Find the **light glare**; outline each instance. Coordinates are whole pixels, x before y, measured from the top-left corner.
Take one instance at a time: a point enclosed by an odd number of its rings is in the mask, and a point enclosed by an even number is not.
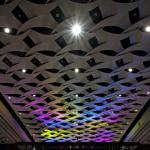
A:
[[[4,32],[6,33],[10,33],[10,29],[8,28],[4,28]]]
[[[81,32],[82,30],[80,25],[78,24],[74,24],[76,25],[73,25],[71,30],[73,35],[78,36]]]
[[[150,91],[147,91],[147,95],[149,95],[150,93]]]
[[[131,68],[128,69],[129,72],[133,72],[133,69]]]
[[[8,99],[11,99],[10,95],[9,97],[8,95]]]
[[[22,69],[22,72],[25,73],[26,71],[26,69]]]
[[[122,97],[122,94],[117,95],[120,97]]]
[[[148,27],[145,27],[145,31],[148,32],[150,32],[150,26],[146,26]]]
[[[78,95],[78,94],[76,94],[75,96],[77,99]]]
[[[75,73],[79,73],[79,69],[77,68],[75,68]]]

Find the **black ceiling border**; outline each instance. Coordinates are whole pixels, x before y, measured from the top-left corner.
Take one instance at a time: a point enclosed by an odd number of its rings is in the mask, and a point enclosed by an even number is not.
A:
[[[34,143],[35,142],[33,138],[22,122],[16,114],[15,112],[9,104],[1,93],[0,94],[0,99],[1,101],[5,106],[12,116],[24,131],[28,137],[31,141],[32,142]]]
[[[126,131],[125,133],[120,140],[120,142],[123,142],[128,135],[134,127],[144,114],[146,111],[150,106],[150,98],[148,101],[141,110],[133,121],[129,127]]]

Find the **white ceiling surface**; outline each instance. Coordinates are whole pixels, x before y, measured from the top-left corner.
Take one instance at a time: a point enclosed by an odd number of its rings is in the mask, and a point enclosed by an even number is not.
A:
[[[35,141],[39,141],[43,138],[39,135],[45,129],[49,129],[49,127],[39,121],[37,116],[35,116],[31,107],[35,106],[39,109],[38,103],[45,104],[43,109],[49,114],[51,113],[50,106],[56,107],[52,112],[58,115],[57,118],[65,117],[69,114],[63,114],[59,112],[69,106],[74,106],[74,111],[86,110],[80,115],[84,118],[87,113],[86,107],[94,107],[92,112],[103,109],[102,113],[91,116],[91,120],[96,121],[93,117],[101,117],[103,121],[108,121],[113,111],[117,111],[126,116],[116,118],[119,120],[125,120],[130,117],[127,124],[121,124],[119,129],[115,129],[115,125],[108,126],[116,135],[112,137],[112,141],[120,140],[123,135],[149,98],[146,91],[150,91],[150,67],[144,66],[144,62],[150,60],[150,41],[150,33],[144,32],[143,28],[150,24],[149,14],[150,16],[150,1],[146,0],[140,0],[136,2],[125,3],[121,3],[110,0],[98,0],[92,3],[77,3],[70,0],[56,0],[47,4],[38,4],[25,0],[15,0],[7,4],[0,6],[0,28],[7,27],[17,29],[17,34],[13,35],[4,33],[1,29],[0,36],[0,40],[4,45],[0,50],[0,69],[5,70],[5,73],[0,73],[0,91],[5,97],[24,124],[33,137]],[[77,20],[83,25],[83,34],[78,38],[74,38],[70,32],[70,25]],[[11,13],[17,5],[21,8],[29,19],[26,22],[22,23]],[[65,19],[59,24],[50,13],[58,5],[64,13]],[[101,11],[103,19],[95,24],[90,17],[89,12],[98,6]],[[128,12],[136,8],[139,8],[140,16],[139,22],[131,23],[129,17]],[[108,26],[116,26],[122,28],[123,32],[117,34],[103,29]],[[33,27],[44,27],[52,29],[51,34],[46,34],[33,30]],[[129,37],[131,45],[124,49],[120,41]],[[96,37],[99,44],[94,48],[89,44],[88,40],[94,37]],[[23,40],[28,36],[31,38],[35,44],[33,47],[29,47]],[[66,46],[60,47],[55,40],[62,36],[66,42]],[[79,50],[84,51],[84,55],[80,56],[70,52],[72,50]],[[56,53],[54,56],[45,55],[40,53],[46,50]],[[34,57],[42,63],[38,66],[34,65],[31,61]],[[20,57],[13,54],[14,51],[24,52],[25,57]],[[96,63],[92,67],[86,62],[94,57]],[[12,66],[9,66],[2,61],[6,57],[12,62]],[[64,66],[58,61],[63,58],[67,59],[68,64]],[[107,50],[113,50],[115,55],[111,56],[103,52]],[[124,64],[119,67],[115,62],[123,58]],[[133,53],[137,50],[145,51],[145,56]],[[45,78],[42,82],[36,78],[41,73]],[[32,73],[23,73],[20,71],[24,68],[28,70],[32,70]],[[49,97],[56,100],[48,103],[43,100]],[[74,73],[74,68],[80,68],[82,70],[79,74]],[[30,111],[29,113],[20,115],[17,113],[24,110]],[[14,74],[19,75],[20,81],[15,80],[12,76]],[[121,79],[116,82],[111,78],[116,75]],[[102,108],[93,105],[100,102],[104,104]],[[127,70],[131,67],[138,71],[131,73]],[[65,81],[62,76],[67,74],[70,79]],[[57,73],[48,71],[48,69],[58,69]],[[73,102],[66,102],[66,98],[75,99]],[[86,77],[92,75],[95,79],[88,80]],[[69,137],[63,141],[73,141],[73,138]],[[93,102],[84,102],[88,98],[93,99]],[[80,102],[84,105],[79,107],[74,104]],[[38,101],[34,101],[33,94],[36,94]],[[76,85],[77,82],[83,82],[83,86]],[[107,86],[99,85],[103,82],[107,82]],[[34,123],[37,125],[26,126],[28,123]],[[142,80],[136,78],[141,76],[146,78]],[[58,106],[57,103],[62,103],[66,106]],[[23,103],[23,106],[17,105],[13,103]],[[68,87],[70,90],[68,93],[64,89]],[[84,141],[87,137],[82,137],[80,141]],[[61,83],[55,87],[54,82]],[[22,86],[26,92],[19,90]],[[32,102],[27,101],[26,98],[31,98]],[[42,90],[44,87],[48,90],[46,92]],[[76,93],[80,96],[76,99],[75,97]],[[129,104],[129,99],[135,100]],[[11,85],[6,85],[2,83],[11,83]],[[26,83],[35,83],[33,86]],[[112,99],[112,102],[107,102],[108,99]],[[120,102],[120,106],[114,105]],[[89,135],[88,141],[92,141]],[[34,119],[23,119],[29,117]],[[122,97],[117,96],[122,93]],[[127,111],[122,109],[127,107]],[[104,117],[108,113],[110,116]],[[112,87],[115,91],[111,92]],[[90,92],[86,91],[90,88]],[[135,113],[130,113],[131,110]],[[101,68],[107,68],[106,70]],[[97,94],[103,94],[103,96]],[[60,96],[56,94],[61,94]],[[72,121],[77,122],[77,120]]]

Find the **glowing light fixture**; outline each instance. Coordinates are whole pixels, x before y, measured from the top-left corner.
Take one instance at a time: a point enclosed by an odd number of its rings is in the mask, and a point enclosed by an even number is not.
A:
[[[76,72],[74,73],[79,73],[79,69],[77,68],[76,67],[74,71]]]
[[[77,99],[78,95],[78,94],[76,94],[75,96]]]
[[[33,93],[33,97],[36,97],[35,93],[34,95]]]
[[[25,73],[26,71],[26,69],[22,69],[22,72]]]
[[[131,68],[128,69],[129,72],[133,72],[133,69]]]
[[[10,28],[4,28],[4,32],[6,33],[10,33]]]
[[[146,26],[145,29],[146,32],[150,32],[150,26]]]
[[[147,91],[147,95],[149,95],[150,93],[150,91]]]
[[[81,24],[80,26],[77,22],[76,24],[73,25],[71,29],[73,35],[75,36],[79,36],[81,34],[82,30]]]
[[[8,95],[8,99],[11,99],[10,95],[9,97]]]
[[[122,97],[122,94],[117,95],[120,97]]]

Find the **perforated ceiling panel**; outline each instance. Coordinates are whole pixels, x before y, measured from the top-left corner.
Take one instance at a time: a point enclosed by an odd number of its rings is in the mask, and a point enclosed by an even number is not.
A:
[[[0,11],[0,91],[9,103],[28,130],[33,137],[35,141],[57,142],[77,142],[75,141],[88,142],[92,141],[101,142],[119,141],[143,106],[149,100],[150,82],[149,76],[150,74],[150,41],[150,33],[145,32],[144,27],[150,24],[150,8],[150,0],[67,0],[13,0],[1,2]],[[79,37],[74,37],[70,30],[72,25],[77,22],[81,24],[83,30]],[[10,28],[10,33],[3,32],[5,27]],[[78,73],[73,70],[76,68],[80,69]]]

